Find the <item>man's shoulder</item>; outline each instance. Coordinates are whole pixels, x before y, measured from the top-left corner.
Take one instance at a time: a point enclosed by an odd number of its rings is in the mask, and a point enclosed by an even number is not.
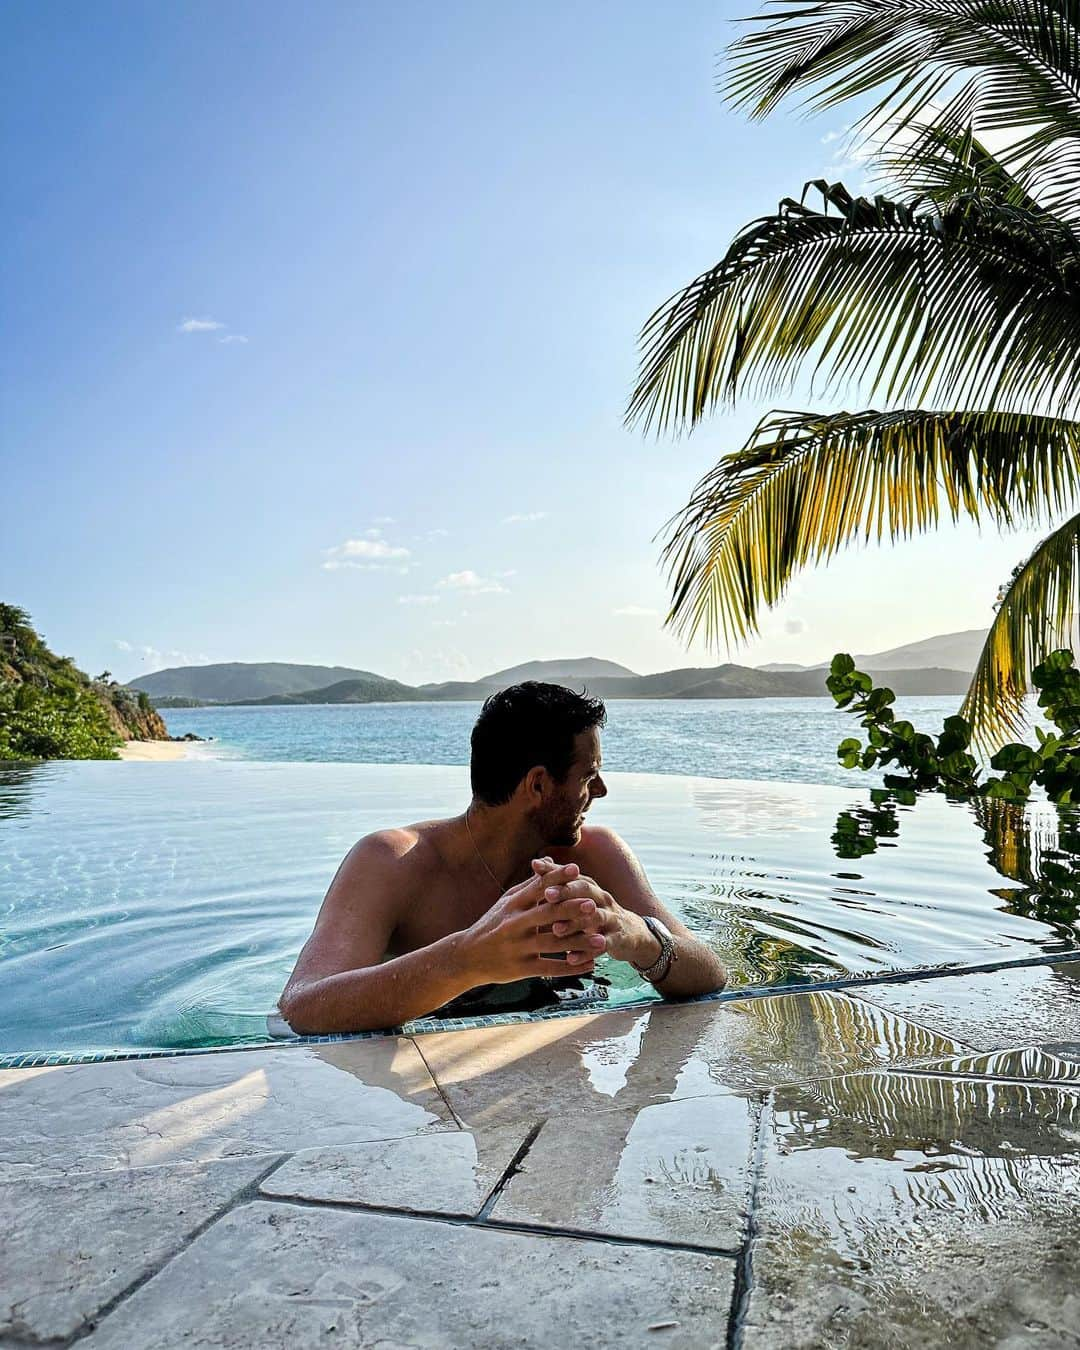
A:
[[[426,824],[383,828],[360,838],[353,846],[346,860],[351,868],[373,867],[407,873],[422,872],[437,867],[438,855],[430,837],[430,832]]]
[[[587,872],[589,863],[598,860],[606,860],[631,855],[629,847],[617,832],[607,826],[591,825],[583,825],[581,831],[579,842],[574,846],[560,849],[551,853],[556,862],[576,862]]]

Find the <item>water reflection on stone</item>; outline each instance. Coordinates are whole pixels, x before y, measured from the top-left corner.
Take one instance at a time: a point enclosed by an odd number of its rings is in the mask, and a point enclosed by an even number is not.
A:
[[[777,1089],[764,1154],[748,1345],[940,1345],[941,1327],[949,1325],[949,1345],[999,1345],[1030,1332],[1030,1310],[1038,1307],[1047,1344],[1056,1344],[1075,1315],[1076,1238],[1080,1230],[1080,1094],[1074,1088],[910,1072],[878,1072]],[[1052,1070],[1063,1066],[1045,1057],[1002,1067]]]

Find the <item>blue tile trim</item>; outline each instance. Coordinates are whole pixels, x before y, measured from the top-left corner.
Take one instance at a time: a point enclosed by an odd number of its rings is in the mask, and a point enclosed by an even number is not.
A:
[[[125,1048],[87,1052],[30,1051],[0,1054],[0,1070],[155,1059],[345,1043],[451,1031],[499,1027],[566,1018],[656,1007],[663,1001],[657,995],[617,1003],[583,1001],[574,1006],[557,1006],[531,1011],[449,1018],[424,1017],[387,1030],[315,1036],[299,1036],[213,1046],[166,1049]],[[782,986],[757,986],[732,989],[680,1001],[670,1006],[745,1001],[757,998],[788,996],[813,992],[836,992],[923,980],[945,978],[1080,961],[1080,950],[1010,960],[886,973],[882,975],[854,976]]]

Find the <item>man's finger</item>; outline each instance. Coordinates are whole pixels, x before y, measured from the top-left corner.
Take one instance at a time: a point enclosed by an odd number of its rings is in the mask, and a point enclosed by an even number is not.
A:
[[[528,910],[544,902],[544,888],[554,883],[558,885],[568,884],[577,879],[579,872],[577,864],[563,864],[543,876],[537,874],[504,893],[514,907],[522,911]]]
[[[539,955],[561,951],[568,955],[578,953],[587,955],[591,960],[604,953],[607,941],[603,934],[578,933],[557,938],[553,933],[537,933],[525,941],[526,950]]]
[[[570,973],[576,975],[589,974],[593,973],[594,967],[592,960],[578,964],[571,964],[567,961],[546,959],[538,957],[528,963],[527,974],[554,976],[564,976]]]
[[[557,880],[554,874],[548,874],[544,879],[544,897],[547,902],[556,903],[568,900],[589,899],[599,902],[603,900],[604,892],[595,881],[588,877],[581,877],[564,882]]]
[[[594,899],[589,896],[579,899],[568,899],[557,902],[549,902],[545,905],[543,915],[546,927],[559,922],[572,922],[576,928],[580,921],[596,914],[598,908]]]

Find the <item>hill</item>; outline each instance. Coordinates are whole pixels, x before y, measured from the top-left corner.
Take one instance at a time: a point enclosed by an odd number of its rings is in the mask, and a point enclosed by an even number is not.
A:
[[[637,673],[615,662],[590,657],[586,658],[534,661],[496,672],[481,679],[480,683],[503,686],[528,680],[534,680],[556,683],[566,679],[618,678],[635,678]]]
[[[259,700],[276,695],[298,694],[348,680],[379,680],[383,677],[370,672],[345,667],[266,662],[262,663],[228,663],[172,668],[145,674],[130,682],[129,687],[144,691],[154,699],[192,699],[204,703],[223,703]]]
[[[280,706],[310,704],[330,704],[417,701],[420,696],[417,690],[393,680],[373,676],[369,678],[344,680],[322,689],[295,694],[279,694],[256,700],[245,700],[246,706]]]
[[[973,673],[986,637],[986,630],[978,629],[936,636],[877,653],[854,655],[857,669],[876,673],[884,671],[942,669]],[[787,663],[771,663],[757,668],[770,673],[780,672],[787,673],[810,670],[826,669],[830,662],[823,661],[811,666],[800,666]]]
[[[114,758],[117,744],[131,739],[168,739],[167,729],[145,694],[139,694],[112,681],[107,671],[93,681],[71,661],[52,652],[31,624],[28,613],[13,605],[0,604],[0,759],[69,759]]]
[[[686,668],[649,675],[578,677],[554,680],[609,700],[630,699],[823,697],[827,694],[824,668],[777,673],[731,664],[710,668]],[[417,688],[379,677],[338,682],[328,687],[291,695],[276,695],[244,702],[254,706],[421,701],[454,702],[481,701],[510,681],[499,683],[493,675],[475,683],[459,681]],[[899,694],[961,694],[966,691],[970,677],[963,672],[938,669],[877,672],[878,679]]]

